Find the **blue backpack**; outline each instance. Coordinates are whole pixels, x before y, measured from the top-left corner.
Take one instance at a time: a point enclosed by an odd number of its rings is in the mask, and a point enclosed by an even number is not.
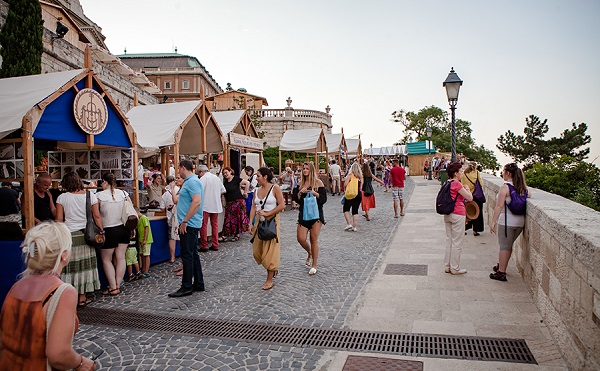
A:
[[[516,215],[526,215],[527,199],[528,193],[527,191],[521,196],[515,189],[513,185],[507,183],[510,192],[511,202],[505,205],[511,212]]]

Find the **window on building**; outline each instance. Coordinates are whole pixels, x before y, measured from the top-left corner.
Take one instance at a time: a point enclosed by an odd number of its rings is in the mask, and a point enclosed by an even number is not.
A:
[[[182,83],[182,89],[185,90],[189,90],[189,80],[183,80]]]
[[[164,84],[164,88],[165,90],[169,90],[172,89],[172,82],[170,81],[165,81]]]

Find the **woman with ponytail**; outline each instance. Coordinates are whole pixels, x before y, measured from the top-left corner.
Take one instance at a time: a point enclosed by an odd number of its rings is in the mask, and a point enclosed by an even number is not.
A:
[[[518,195],[529,197],[524,175],[522,171],[515,162],[504,166],[502,173],[503,178],[505,182],[500,188],[497,197],[496,205],[490,228],[491,233],[497,233],[497,224],[499,227],[498,240],[500,248],[498,264],[493,267],[494,273],[490,273],[490,278],[501,281],[507,281],[506,274],[507,265],[512,253],[512,248],[515,241],[523,230],[525,219],[525,215],[515,215],[506,205],[511,204],[511,192],[510,188],[512,187]]]
[[[116,184],[114,174],[110,173],[105,173],[102,177],[101,186],[103,190],[97,194],[98,202],[100,206],[100,212],[105,231],[105,242],[100,251],[101,262],[108,281],[109,287],[102,292],[105,295],[118,295],[120,292],[120,284],[124,277],[126,268],[125,255],[130,239],[130,232],[123,224],[121,218],[125,200],[128,197],[124,191],[116,189]]]

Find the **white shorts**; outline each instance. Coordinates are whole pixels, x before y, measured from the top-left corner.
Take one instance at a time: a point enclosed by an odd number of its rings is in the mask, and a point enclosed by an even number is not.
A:
[[[392,196],[394,201],[397,200],[403,200],[403,192],[404,188],[396,187],[392,187],[391,190]]]

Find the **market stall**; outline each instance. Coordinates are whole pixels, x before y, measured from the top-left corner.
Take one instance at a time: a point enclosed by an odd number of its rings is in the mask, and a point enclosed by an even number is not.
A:
[[[213,111],[212,114],[220,129],[224,138],[223,165],[232,168],[239,176],[241,171],[241,154],[251,152],[259,154],[259,164],[263,164],[262,154],[263,148],[263,144],[247,110],[229,110],[227,111]]]
[[[343,132],[341,133],[329,134],[325,134],[325,137],[327,145],[327,149],[328,153],[333,155],[339,163],[347,151],[347,144]]]
[[[346,153],[346,162],[347,164],[349,158],[358,156],[360,158],[362,155],[362,146],[360,136],[356,139],[346,139],[347,150]]]
[[[186,102],[133,107],[127,114],[129,121],[138,134],[137,143],[140,148],[140,152],[147,156],[160,152],[161,164],[168,164],[168,158],[172,155],[177,162],[181,155],[195,155],[221,152],[224,148],[222,133],[214,118],[205,106],[204,101],[190,101]],[[169,260],[167,216],[149,216],[154,241],[151,253],[151,263],[153,264]],[[163,165],[161,169],[166,180],[168,167]],[[179,256],[179,245],[175,253]]]
[[[279,174],[281,174],[281,166],[282,162],[281,151],[291,151],[294,157],[296,153],[314,154],[315,158],[315,166],[318,167],[318,159],[319,153],[325,152],[327,159],[329,155],[327,148],[327,143],[322,129],[308,129],[304,130],[289,130],[284,133],[279,146]]]
[[[84,179],[94,179],[93,175],[107,171],[120,170],[120,180],[132,182],[131,190],[136,191],[137,175],[133,168],[136,159],[135,134],[127,119],[92,69],[91,56],[88,49],[85,56],[85,68],[55,73],[0,79],[0,141],[3,170],[0,175],[2,181],[23,183],[23,207],[24,225],[26,230],[34,227],[34,155],[43,152],[48,154],[48,166],[40,171],[49,172],[57,179],[68,172],[73,171],[80,173]],[[0,236],[0,270],[3,274],[0,290],[0,296],[2,300],[22,269],[22,265],[15,263],[15,256],[21,256],[20,245],[23,236],[2,234]]]

